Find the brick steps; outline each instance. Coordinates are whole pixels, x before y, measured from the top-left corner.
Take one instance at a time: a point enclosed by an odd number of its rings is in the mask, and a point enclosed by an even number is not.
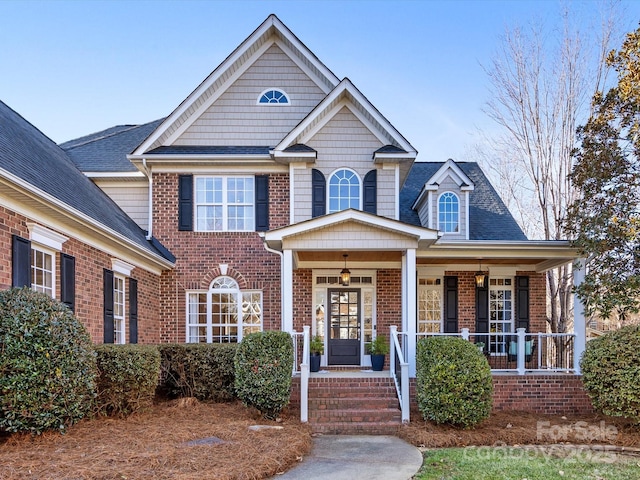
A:
[[[359,378],[311,378],[309,382],[309,422],[314,433],[335,434],[395,434],[401,423],[401,417],[395,387],[391,379],[378,377],[368,378],[363,376]]]

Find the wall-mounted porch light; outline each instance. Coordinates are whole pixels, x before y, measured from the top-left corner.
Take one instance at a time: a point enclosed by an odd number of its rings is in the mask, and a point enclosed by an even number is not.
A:
[[[346,262],[348,255],[349,254],[343,254],[344,260],[345,265],[340,274],[341,285],[345,286],[349,286],[350,282],[350,271],[347,267]]]

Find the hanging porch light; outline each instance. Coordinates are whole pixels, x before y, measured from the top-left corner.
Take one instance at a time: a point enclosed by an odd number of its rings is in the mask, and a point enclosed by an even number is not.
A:
[[[345,286],[349,286],[350,282],[350,271],[347,267],[346,263],[348,255],[349,254],[343,254],[344,260],[344,267],[340,273],[340,277],[341,285]]]

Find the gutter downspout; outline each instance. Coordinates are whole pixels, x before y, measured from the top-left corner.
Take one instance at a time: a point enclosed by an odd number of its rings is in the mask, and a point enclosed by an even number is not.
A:
[[[257,232],[263,241],[263,245],[266,251],[276,254],[280,256],[281,272],[281,291],[280,295],[281,299],[281,313],[283,310],[284,304],[283,291],[284,271],[284,256],[283,252],[273,249],[267,246],[264,232]]]
[[[148,229],[147,233],[146,238],[149,241],[153,238],[153,218],[152,205],[153,185],[152,174],[151,170],[147,165],[146,158],[142,158],[142,163],[144,171],[148,179],[149,186],[148,191]]]

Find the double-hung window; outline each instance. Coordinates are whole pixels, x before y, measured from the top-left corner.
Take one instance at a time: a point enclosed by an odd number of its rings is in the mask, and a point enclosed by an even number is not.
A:
[[[195,178],[195,195],[196,227],[197,231],[253,231],[255,227],[255,187],[254,176],[202,176]]]
[[[494,335],[490,335],[490,351],[493,353],[498,353],[502,354],[506,353],[506,347],[514,330],[513,327],[513,299],[514,297],[513,282],[511,278],[492,278],[489,279],[489,331]]]
[[[262,291],[241,291],[237,283],[232,278],[224,276],[214,280],[208,292],[188,292],[187,297],[187,343],[233,343],[240,342],[242,338],[250,333],[261,331],[262,327]]]
[[[115,274],[113,281],[113,307],[114,329],[114,344],[125,344],[125,282],[124,277]]]
[[[44,293],[55,299],[55,252],[32,245],[31,254],[31,288],[35,291]]]

